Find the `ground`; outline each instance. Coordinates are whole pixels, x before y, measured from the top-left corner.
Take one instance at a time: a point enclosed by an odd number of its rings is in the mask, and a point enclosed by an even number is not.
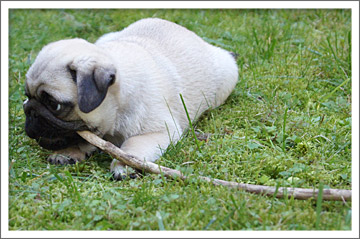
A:
[[[164,178],[160,175],[146,174],[136,179],[112,181],[109,169],[112,158],[104,153],[97,153],[84,163],[67,166],[49,165],[46,159],[51,152],[42,149],[25,134],[22,102],[27,98],[24,94],[24,82],[26,72],[40,50],[47,43],[61,39],[78,37],[93,42],[103,34],[120,30],[136,20],[147,17],[158,17],[175,22],[195,32],[207,42],[238,54],[239,80],[235,89],[223,106],[207,111],[194,125],[196,133],[210,136],[206,140],[199,142],[199,149],[191,132],[186,132],[180,142],[171,146],[157,163],[189,173],[245,183],[290,187],[351,189],[351,10],[319,10],[148,10],[10,10],[9,89],[9,230],[351,230],[351,202],[340,202],[308,200],[279,199],[211,185],[194,179],[183,182]]]

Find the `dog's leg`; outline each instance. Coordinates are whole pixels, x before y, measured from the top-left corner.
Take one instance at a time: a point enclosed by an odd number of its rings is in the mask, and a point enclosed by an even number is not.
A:
[[[69,164],[75,164],[76,162],[80,162],[84,160],[85,160],[86,156],[90,154],[97,148],[89,144],[81,144],[83,145],[74,146],[61,150],[56,151],[51,155],[48,157],[48,161],[53,164],[62,164],[60,165]]]
[[[156,133],[151,133],[135,136],[128,139],[124,142],[121,148],[125,152],[135,156],[140,159],[143,159],[147,161],[154,162],[162,155],[171,142],[174,143],[180,138],[178,136],[174,137],[174,136],[170,138],[168,132],[158,132]],[[129,171],[125,165],[118,160],[114,159],[111,165],[110,170],[113,174],[114,178],[118,180],[123,179],[127,176]],[[130,174],[131,177],[135,174]]]

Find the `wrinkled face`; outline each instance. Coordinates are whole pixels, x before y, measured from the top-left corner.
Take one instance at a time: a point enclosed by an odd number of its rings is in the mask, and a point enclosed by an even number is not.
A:
[[[52,150],[60,150],[85,141],[75,132],[81,130],[94,130],[94,126],[89,126],[85,119],[91,118],[91,113],[104,101],[109,86],[115,82],[115,70],[111,63],[102,54],[98,53],[98,49],[92,44],[80,39],[60,41],[47,45],[39,54],[34,63],[30,68],[26,76],[25,92],[28,98],[24,103],[24,111],[26,116],[25,129],[28,136],[37,140],[40,146]]]
[[[74,103],[67,101],[61,101],[56,99],[45,91],[43,91],[39,97],[32,96],[27,93],[29,99],[24,102],[24,111],[26,115],[25,130],[28,136],[34,139],[36,139],[40,146],[47,149],[54,150],[63,149],[84,141],[77,135],[76,130],[86,130],[88,129],[84,122],[80,120],[75,120],[67,121],[63,120],[73,114],[74,108]]]

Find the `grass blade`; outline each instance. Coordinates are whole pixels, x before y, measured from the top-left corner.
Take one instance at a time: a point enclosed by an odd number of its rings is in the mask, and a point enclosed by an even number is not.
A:
[[[318,231],[319,227],[321,216],[322,201],[323,195],[323,183],[320,183],[318,193],[317,199],[316,212],[316,222],[315,227]]]
[[[157,223],[158,221],[159,230],[165,230],[164,223],[163,225],[163,220],[160,212],[158,210],[156,213]]]
[[[286,125],[287,115],[288,109],[287,105],[285,111],[284,115],[283,128],[283,143],[282,148],[283,152],[285,152],[286,140],[285,132],[286,130]]]
[[[347,60],[348,62],[348,67],[351,73],[351,54],[352,50],[351,49],[352,45],[351,40],[351,31],[349,31],[348,34],[348,45],[349,47]]]
[[[199,142],[196,136],[193,125],[192,124],[188,111],[183,98],[182,94],[180,94],[180,97],[184,108],[188,119],[189,125],[191,129],[193,136],[194,139],[198,149],[200,153],[202,153]]]
[[[348,83],[351,79],[352,78],[349,78],[343,82],[338,86],[331,92],[325,96],[321,98],[320,99],[318,104],[317,109],[319,109],[321,103],[325,102],[328,98],[329,98],[340,88],[344,85]]]
[[[217,219],[215,216],[214,218],[212,218],[209,222],[203,229],[204,230],[208,230],[209,228]]]

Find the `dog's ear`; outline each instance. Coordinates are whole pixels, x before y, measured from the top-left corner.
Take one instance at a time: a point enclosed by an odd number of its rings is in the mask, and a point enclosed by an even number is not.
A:
[[[90,71],[77,70],[74,66],[70,66],[70,72],[73,79],[77,85],[77,98],[79,108],[82,112],[87,113],[91,112],[101,104],[106,96],[108,89],[115,81],[115,77],[116,71],[113,66],[106,67],[96,66]]]

